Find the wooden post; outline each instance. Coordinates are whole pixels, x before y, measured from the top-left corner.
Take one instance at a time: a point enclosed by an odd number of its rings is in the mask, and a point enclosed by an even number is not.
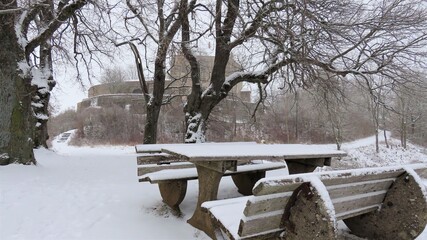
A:
[[[256,182],[260,179],[265,177],[265,171],[261,171],[257,172],[247,173],[232,175],[232,179],[238,189],[238,192],[246,196],[252,195],[252,190]]]
[[[185,196],[187,188],[187,181],[185,180],[172,180],[168,181],[162,181],[158,183],[159,190],[164,203],[165,203],[175,211],[177,211],[177,213],[180,213],[179,205],[183,200]]]
[[[225,170],[221,171],[223,169],[224,161],[218,161],[216,162],[210,162],[209,168],[201,164],[195,163],[197,169],[199,181],[199,191],[198,200],[195,211],[193,215],[187,222],[194,227],[205,232],[209,236],[213,239],[215,239],[215,230],[211,220],[207,212],[203,212],[201,206],[202,202],[216,200],[220,181],[222,177]],[[216,171],[212,169],[218,169]]]

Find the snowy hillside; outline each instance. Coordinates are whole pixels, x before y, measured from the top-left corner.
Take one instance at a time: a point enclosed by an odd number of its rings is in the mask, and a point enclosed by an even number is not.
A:
[[[375,148],[375,138],[374,136],[363,139],[357,140],[353,142],[345,143],[342,146],[342,150],[348,153],[348,157],[345,158],[333,165],[334,168],[354,168],[371,167],[388,166],[402,164],[406,164],[422,162],[427,162],[427,152],[424,148],[408,143],[407,149],[400,148],[400,141],[397,139],[388,137],[388,141],[389,147],[387,148],[385,143],[384,136],[380,134],[379,139],[379,153],[376,153]]]
[[[184,216],[176,217],[163,205],[156,185],[145,183],[138,183],[136,173],[136,155],[133,146],[111,147],[76,147],[68,146],[66,141],[54,141],[53,150],[40,149],[35,151],[39,166],[27,166],[15,165],[0,167],[0,240],[17,239],[128,239],[209,239],[206,235],[185,222],[194,210],[197,198],[197,181],[189,181],[187,194],[181,206]],[[392,147],[388,149],[382,146],[380,154],[375,154],[373,137],[342,145],[344,150],[350,155],[332,167],[337,168],[378,166],[417,162],[427,162],[427,155],[422,153],[423,149],[409,144],[408,150],[399,149],[396,139],[391,141]],[[219,198],[240,196],[230,178],[226,176],[221,183]],[[348,239],[358,239],[345,232],[345,228],[341,225],[341,237]],[[278,170],[269,172],[269,176],[284,174],[287,170]],[[417,239],[427,239],[427,230],[425,233]]]

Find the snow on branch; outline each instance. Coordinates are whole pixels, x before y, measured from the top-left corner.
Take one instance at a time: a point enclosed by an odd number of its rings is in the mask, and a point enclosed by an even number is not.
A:
[[[0,15],[12,14],[14,13],[23,11],[23,9],[21,8],[14,8],[12,9],[6,9],[0,10]]]
[[[27,54],[32,52],[42,43],[49,39],[58,28],[78,10],[89,2],[86,0],[76,0],[62,7],[56,16],[52,21],[47,24],[46,28],[42,29],[36,37],[29,41],[25,48]],[[21,29],[24,30],[26,29]]]
[[[272,74],[277,71],[282,67],[294,62],[294,60],[290,59],[285,59],[281,61],[270,65],[260,71],[246,72],[236,72],[228,76],[225,80],[222,87],[222,90],[227,92],[231,90],[234,86],[240,82],[259,83],[267,84],[268,82],[268,77]]]
[[[185,139],[185,143],[202,143],[206,141],[205,136],[203,130],[204,124],[201,113],[196,113],[195,115],[190,117],[189,114],[186,115],[188,124],[187,130],[187,134],[189,137]]]

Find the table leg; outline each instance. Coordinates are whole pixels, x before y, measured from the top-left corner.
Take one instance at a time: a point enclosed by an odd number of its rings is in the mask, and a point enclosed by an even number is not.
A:
[[[203,231],[212,238],[214,239],[214,228],[212,223],[207,213],[202,211],[201,204],[206,201],[216,200],[220,181],[224,173],[216,171],[196,164],[198,174],[199,188],[198,200],[195,211],[193,215],[187,222],[196,228]],[[222,164],[220,161],[216,164]]]
[[[238,189],[238,192],[246,196],[253,195],[252,190],[255,184],[259,179],[264,178],[266,174],[265,171],[261,171],[257,172],[249,173],[245,173],[234,175],[233,174],[232,179]]]
[[[183,200],[185,196],[187,188],[187,181],[185,180],[171,180],[167,181],[162,181],[158,183],[158,188],[159,186],[160,193],[164,202],[175,211],[178,213],[180,213],[179,205]]]
[[[288,168],[289,174],[293,174],[304,173],[312,172],[318,167],[316,166],[310,165],[294,162],[286,161]]]
[[[312,172],[318,167],[329,166],[331,165],[331,158],[311,158],[309,159],[285,159],[286,162],[288,167],[289,174],[305,173]]]

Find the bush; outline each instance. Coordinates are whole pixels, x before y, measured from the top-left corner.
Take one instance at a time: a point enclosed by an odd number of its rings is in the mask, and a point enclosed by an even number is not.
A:
[[[127,144],[131,145],[141,143],[143,138],[143,115],[133,114],[126,110],[119,107],[111,107],[107,108],[88,108],[77,114],[77,132],[76,137],[71,143],[76,145],[93,144]]]

